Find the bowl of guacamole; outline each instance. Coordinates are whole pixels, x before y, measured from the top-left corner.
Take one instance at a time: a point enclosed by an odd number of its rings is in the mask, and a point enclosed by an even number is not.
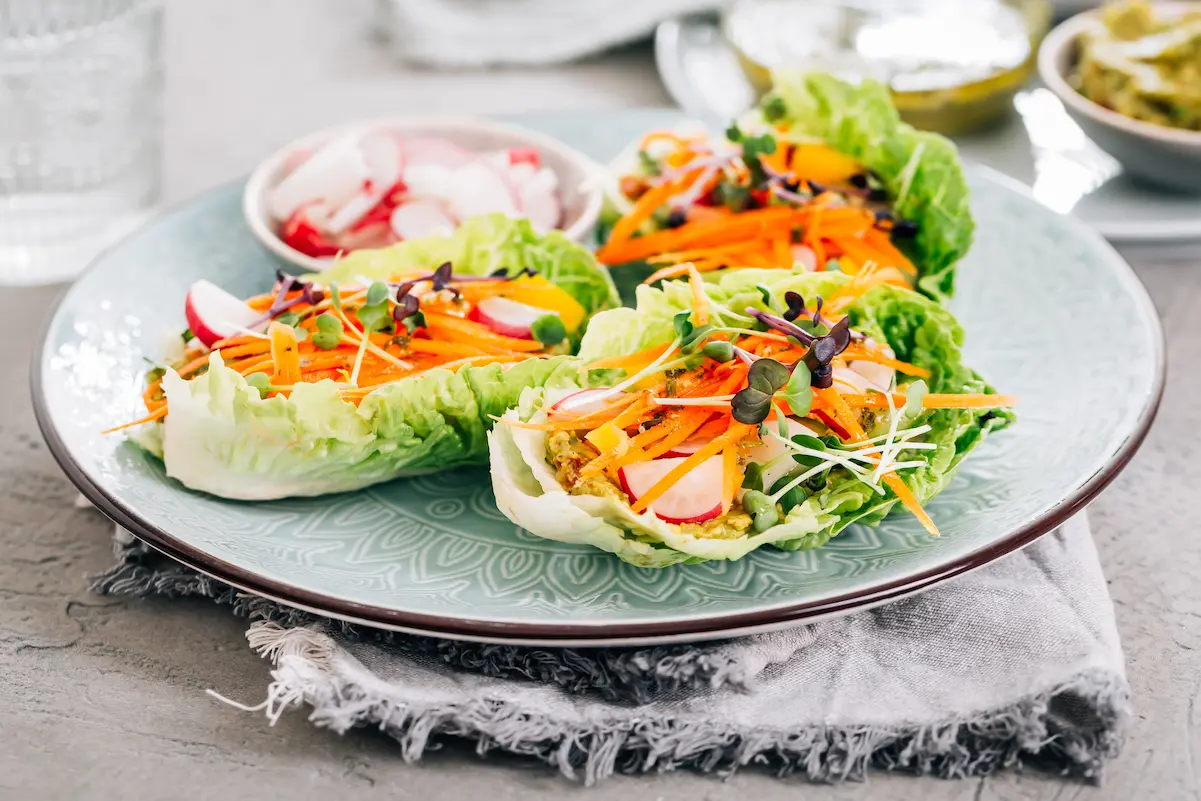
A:
[[[1063,102],[1068,112],[1094,141],[1120,161],[1130,175],[1176,190],[1201,194],[1201,2],[1148,2],[1144,0],[1123,0],[1070,18],[1048,34],[1039,51],[1039,71],[1044,82]]]

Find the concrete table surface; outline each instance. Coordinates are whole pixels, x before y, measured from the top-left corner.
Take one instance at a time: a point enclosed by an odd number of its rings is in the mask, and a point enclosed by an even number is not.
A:
[[[1154,297],[1168,333],[1172,374],[1158,422],[1132,465],[1092,506],[1093,525],[1112,590],[1127,654],[1136,715],[1129,742],[1099,789],[1028,771],[969,781],[941,781],[875,773],[867,783],[824,788],[747,769],[726,781],[689,774],[619,778],[587,791],[528,761],[502,757],[477,758],[468,747],[451,745],[416,765],[403,764],[392,741],[366,730],[341,737],[311,726],[295,711],[269,729],[262,716],[237,712],[204,696],[205,687],[253,703],[264,696],[268,667],[246,647],[243,622],[202,601],[128,601],[99,598],[86,592],[87,575],[109,565],[112,526],[96,511],[72,508],[76,493],[45,449],[33,419],[26,378],[36,332],[60,288],[0,289],[0,374],[10,377],[0,388],[0,799],[421,798],[557,799],[576,793],[591,799],[920,799],[924,801],[999,799],[1197,799],[1196,761],[1201,743],[1201,649],[1201,545],[1189,502],[1201,484],[1201,383],[1191,371],[1201,364],[1201,249],[1201,244],[1170,257],[1154,251],[1127,254]],[[167,6],[166,199],[170,203],[237,176],[280,142],[332,121],[394,111],[512,112],[558,108],[607,108],[668,104],[648,50],[640,47],[557,69],[436,72],[401,67],[366,35],[372,8],[364,1],[176,0]]]

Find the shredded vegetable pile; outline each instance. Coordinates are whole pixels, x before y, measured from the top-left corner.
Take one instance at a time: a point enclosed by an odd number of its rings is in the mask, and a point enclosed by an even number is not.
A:
[[[918,270],[892,241],[917,235],[916,222],[895,219],[889,211],[889,196],[880,180],[855,160],[822,143],[787,141],[772,129],[752,136],[733,126],[727,131],[727,141],[711,145],[704,136],[657,130],[646,135],[639,144],[640,175],[623,175],[619,191],[633,204],[613,226],[597,258],[609,265],[640,261],[669,265],[651,275],[648,281],[682,276],[687,270],[679,264],[688,261],[700,272],[736,267],[824,270],[835,269],[853,275],[871,263],[881,280],[901,286],[913,286]]]
[[[239,334],[216,341],[207,349],[187,332],[188,347],[173,368],[184,379],[193,379],[207,372],[213,351],[265,398],[289,395],[297,384],[333,380],[343,399],[357,405],[370,393],[386,385],[439,367],[453,371],[469,365],[504,364],[564,351],[568,332],[577,330],[587,316],[584,307],[569,294],[541,276],[524,271],[512,276],[502,269],[489,276],[454,275],[449,261],[428,274],[398,274],[385,281],[323,286],[280,272],[273,292],[248,299],[245,304],[261,313],[260,319]],[[149,373],[144,398],[148,416],[110,430],[115,431],[166,417],[169,403],[162,390],[163,367]],[[510,302],[500,308],[501,313],[516,313],[530,322],[506,327],[483,311],[495,298]],[[522,335],[497,334],[497,327]]]
[[[675,315],[673,341],[631,354],[592,361],[590,369],[623,369],[628,377],[611,388],[584,390],[547,409],[546,420],[526,423],[507,415],[501,422],[514,427],[569,435],[570,455],[552,454],[568,492],[593,492],[598,479],[621,491],[635,514],[649,510],[670,523],[699,523],[728,514],[737,505],[754,531],[767,531],[804,498],[804,484],[832,470],[843,470],[881,496],[891,493],[935,536],[939,531],[902,478],[902,471],[926,464],[912,454],[937,447],[922,440],[932,427],[913,423],[926,409],[997,409],[1017,403],[1013,396],[980,393],[936,394],[926,391],[931,371],[898,359],[890,348],[850,328],[850,318],[838,312],[871,288],[870,281],[852,279],[825,301],[815,297],[812,304],[791,291],[781,301],[762,288],[768,308],[788,309],[780,316],[751,307],[743,309],[715,308],[697,268],[688,265],[693,305]],[[666,515],[657,507],[679,487],[704,475],[715,486],[688,489],[690,496],[720,497],[720,508],[696,517],[691,512]],[[675,460],[636,490],[629,475],[631,468],[675,456]]]

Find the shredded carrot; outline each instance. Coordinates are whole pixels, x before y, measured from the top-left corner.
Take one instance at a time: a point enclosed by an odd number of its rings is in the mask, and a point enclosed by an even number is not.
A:
[[[893,470],[883,474],[882,479],[906,508],[914,515],[928,532],[935,537],[941,536],[938,528],[901,478]],[[840,394],[834,389],[819,390],[824,399],[832,401],[840,417],[854,441],[862,441],[866,439],[866,435],[856,417]]]
[[[605,261],[603,254],[630,239],[641,225],[662,205],[673,195],[681,190],[681,181],[662,182],[653,187],[638,199],[631,210],[615,224],[605,245],[596,255],[600,260]]]
[[[105,435],[160,419],[166,416],[168,409],[167,405],[165,404],[144,417],[134,421],[113,427],[102,432]]]
[[[1019,400],[1017,396],[979,393],[966,393],[962,394],[927,394],[923,399],[923,409],[985,409],[1006,407],[1016,405]],[[888,408],[887,401],[883,394],[873,393],[869,395],[843,395],[844,402],[850,407],[878,409]],[[899,393],[893,393],[894,406],[902,406],[906,401],[906,396]]]
[[[470,356],[484,355],[486,351],[472,345],[456,342],[446,342],[432,339],[412,338],[408,341],[407,349],[413,352],[439,355],[460,358]]]
[[[531,352],[541,350],[544,346],[536,340],[528,340],[499,335],[484,325],[465,319],[444,314],[430,312],[425,314],[426,327],[435,338],[472,345],[482,350],[492,353],[499,351],[510,352]]]
[[[730,428],[725,432],[686,458],[649,489],[633,503],[631,508],[637,513],[643,513],[651,503],[659,498],[692,470],[710,457],[720,452],[728,445],[733,444],[754,431],[755,427],[731,421]]]
[[[274,360],[269,357],[257,360],[247,360],[251,362],[246,365],[238,365],[237,372],[242,375],[245,376],[255,372],[261,372],[272,373],[275,368]]]
[[[632,367],[639,365],[645,366],[662,356],[671,346],[671,342],[663,345],[654,346],[631,354],[604,358],[589,363],[588,369],[625,369],[629,372]]]
[[[605,264],[618,264],[645,258],[660,253],[691,247],[715,246],[763,235],[781,226],[787,227],[798,215],[798,210],[783,206],[774,206],[750,211],[719,220],[686,224],[677,228],[665,230],[617,243],[612,240],[597,254],[597,258]]]
[[[931,372],[924,368],[889,357],[878,350],[861,345],[853,344],[841,353],[843,359],[848,362],[855,361],[867,361],[891,368],[903,374],[923,378],[931,378]]]
[[[703,279],[695,266],[690,264],[688,268],[689,280],[693,301],[693,315],[697,326],[707,325],[709,321],[709,299],[704,287]]]

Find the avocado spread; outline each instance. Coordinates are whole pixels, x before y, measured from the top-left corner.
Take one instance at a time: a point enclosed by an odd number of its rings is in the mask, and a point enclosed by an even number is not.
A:
[[[559,431],[551,434],[548,439],[548,455],[556,470],[556,475],[561,485],[572,495],[590,495],[608,498],[627,504],[631,501],[625,492],[605,473],[595,476],[580,476],[582,467],[596,457],[597,453],[591,446],[571,432]],[[698,538],[729,539],[743,537],[750,531],[753,520],[743,509],[739,502],[735,501],[728,512],[704,523],[685,523],[678,526],[682,532]]]
[[[1152,5],[1144,0],[1132,0],[1105,7],[1099,25],[1082,39],[1074,83],[1080,93],[1098,104],[1129,117],[1154,124],[1190,130],[1201,130],[1201,9],[1177,15],[1156,17]]]

